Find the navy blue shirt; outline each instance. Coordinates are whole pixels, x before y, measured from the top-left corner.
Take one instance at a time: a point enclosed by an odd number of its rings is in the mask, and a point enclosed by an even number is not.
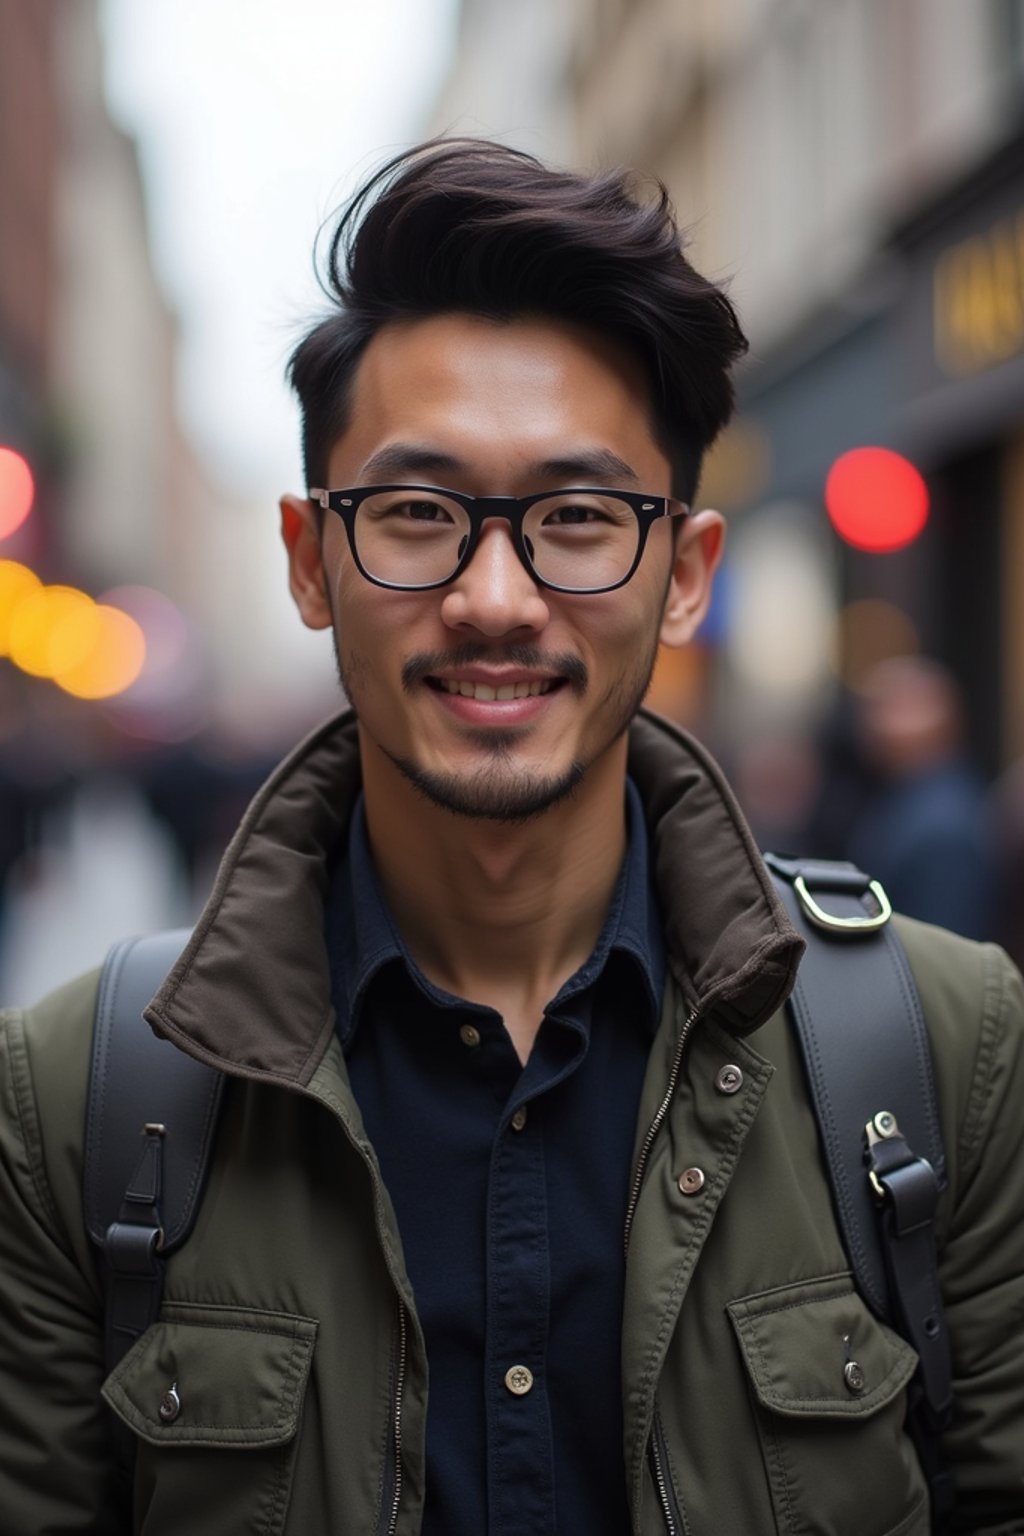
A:
[[[431,983],[408,954],[375,876],[361,801],[353,817],[346,857],[336,865],[327,910],[327,936],[338,1025],[354,1092],[393,1202],[427,1349],[430,1384],[424,1536],[548,1536],[571,1529],[597,1536],[620,1536],[628,1527],[622,1436],[620,1344],[624,1273],[623,1235],[638,1105],[650,1045],[659,1017],[665,970],[661,927],[649,877],[645,827],[636,790],[627,784],[628,850],[595,951],[549,1003],[524,1067],[497,1011],[453,996]]]

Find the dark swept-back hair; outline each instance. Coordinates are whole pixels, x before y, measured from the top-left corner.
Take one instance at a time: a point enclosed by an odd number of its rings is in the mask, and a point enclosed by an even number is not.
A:
[[[329,241],[321,283],[332,311],[309,331],[292,354],[287,373],[301,403],[304,465],[308,485],[325,485],[329,452],[345,428],[352,382],[363,351],[378,330],[390,321],[462,311],[501,321],[529,314],[581,323],[627,347],[649,376],[656,438],[672,464],[674,494],[689,502],[695,494],[703,454],[729,418],[735,401],[729,371],[747,345],[733,307],[721,288],[698,274],[683,254],[684,240],[664,185],[619,172],[590,176],[547,168],[534,157],[488,139],[440,138],[401,154],[375,173],[344,208]]]

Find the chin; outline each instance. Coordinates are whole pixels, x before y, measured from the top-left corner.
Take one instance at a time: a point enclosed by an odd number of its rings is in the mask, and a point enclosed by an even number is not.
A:
[[[521,824],[537,817],[574,794],[584,777],[586,766],[574,760],[559,772],[547,764],[540,768],[515,764],[511,761],[511,752],[506,750],[476,769],[457,772],[427,768],[409,758],[386,753],[404,778],[431,804],[456,816],[512,824]]]

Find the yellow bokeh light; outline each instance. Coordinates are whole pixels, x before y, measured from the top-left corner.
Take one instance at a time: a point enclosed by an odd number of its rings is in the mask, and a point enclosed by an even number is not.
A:
[[[72,587],[55,585],[42,587],[26,596],[17,605],[11,618],[9,630],[9,653],[13,662],[25,672],[37,677],[52,678],[53,674],[50,658],[51,639],[58,626],[77,610],[93,606],[93,600],[84,593]]]
[[[15,561],[0,560],[0,656],[7,655],[9,650],[9,631],[14,612],[24,599],[41,588],[40,579],[27,567]]]
[[[50,655],[54,665],[53,678],[63,690],[80,699],[103,699],[121,693],[137,680],[145,662],[146,646],[142,629],[128,614],[107,605],[92,604],[89,609],[68,613],[51,634]]]
[[[100,642],[101,623],[96,603],[74,605],[58,617],[49,632],[47,646],[47,675],[55,680],[87,661]]]

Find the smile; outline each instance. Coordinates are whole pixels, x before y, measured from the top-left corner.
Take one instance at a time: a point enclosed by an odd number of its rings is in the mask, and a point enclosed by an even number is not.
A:
[[[451,679],[430,679],[433,685],[446,693],[485,702],[514,700],[544,695],[557,686],[557,679],[543,679],[498,685]]]

